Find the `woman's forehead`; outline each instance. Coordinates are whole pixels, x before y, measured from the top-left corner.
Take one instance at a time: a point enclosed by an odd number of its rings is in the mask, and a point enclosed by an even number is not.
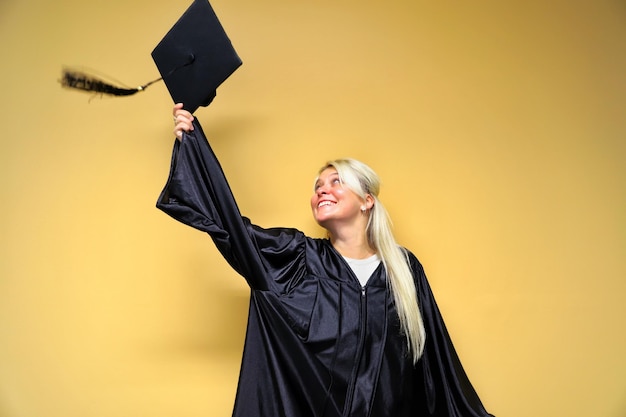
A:
[[[319,174],[315,180],[315,183],[318,183],[334,177],[340,177],[339,173],[338,172],[334,167],[330,166],[322,170]]]
[[[333,175],[338,175],[338,171],[334,167],[330,166],[322,170],[319,175],[318,178],[327,177]]]

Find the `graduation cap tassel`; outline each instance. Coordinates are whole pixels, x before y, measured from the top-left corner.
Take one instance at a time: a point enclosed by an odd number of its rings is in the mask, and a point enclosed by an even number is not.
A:
[[[145,84],[135,88],[128,88],[116,86],[110,83],[105,81],[98,77],[79,70],[66,68],[62,72],[62,77],[60,82],[63,87],[76,89],[91,92],[116,96],[128,96],[144,90],[151,85],[162,80],[163,76]],[[191,53],[186,62],[174,68],[164,76],[169,76],[178,70],[192,64],[195,60],[195,56]]]
[[[163,78],[159,78],[141,86],[134,88],[127,88],[119,87],[104,81],[97,77],[81,71],[66,69],[64,69],[62,75],[60,82],[63,87],[71,88],[91,92],[116,96],[128,96],[144,90],[152,84],[161,80]]]

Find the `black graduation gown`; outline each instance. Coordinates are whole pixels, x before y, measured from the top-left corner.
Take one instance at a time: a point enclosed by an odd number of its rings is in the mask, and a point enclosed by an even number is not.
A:
[[[208,233],[231,266],[246,279],[251,289],[250,309],[241,368],[233,415],[237,417],[334,417],[338,416],[379,417],[415,417],[419,416],[464,417],[488,416],[464,371],[450,339],[421,265],[415,256],[409,253],[427,336],[424,353],[417,365],[413,364],[400,328],[392,297],[386,284],[384,268],[380,265],[363,289],[347,264],[327,240],[308,237],[298,230],[289,228],[260,228],[241,215],[219,164],[196,119],[195,130],[174,144],[170,175],[156,206],[181,222]]]

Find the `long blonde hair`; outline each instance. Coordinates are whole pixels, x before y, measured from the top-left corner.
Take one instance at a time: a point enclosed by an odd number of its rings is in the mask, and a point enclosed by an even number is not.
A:
[[[380,180],[377,174],[367,165],[357,160],[346,158],[328,162],[319,172],[331,167],[335,168],[342,183],[364,200],[368,194],[374,198],[374,204],[370,210],[366,231],[369,244],[378,252],[387,273],[388,281],[394,300],[402,330],[406,337],[408,348],[412,355],[415,364],[423,352],[426,336],[422,318],[419,308],[415,286],[406,251],[398,245],[393,235],[391,222],[388,213],[378,198],[380,187]]]

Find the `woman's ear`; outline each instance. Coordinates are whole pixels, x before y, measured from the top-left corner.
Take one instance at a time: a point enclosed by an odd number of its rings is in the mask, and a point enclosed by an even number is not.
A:
[[[373,196],[371,194],[367,194],[365,198],[365,201],[364,206],[365,206],[367,210],[371,210],[373,208],[375,200]]]

